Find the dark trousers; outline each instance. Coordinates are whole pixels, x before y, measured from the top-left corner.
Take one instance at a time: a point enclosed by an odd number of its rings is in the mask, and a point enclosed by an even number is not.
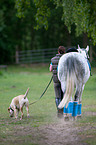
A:
[[[55,94],[55,98],[58,99],[62,100],[63,96],[63,93],[61,88],[61,84],[59,83],[54,83],[54,88]]]

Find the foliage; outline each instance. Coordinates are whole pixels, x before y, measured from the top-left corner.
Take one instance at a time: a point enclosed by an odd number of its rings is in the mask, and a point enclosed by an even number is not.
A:
[[[16,7],[18,12],[17,15],[19,18],[24,17],[26,13],[26,8],[29,8],[30,6],[30,0],[16,0],[16,4],[15,7]]]
[[[65,22],[65,23],[67,26],[70,32],[71,30],[71,25],[74,23],[76,26],[76,30],[77,36],[81,34],[83,32],[89,33],[88,34],[89,38],[91,36],[95,45],[96,41],[96,18],[95,20],[96,16],[96,2],[95,0],[91,1],[85,0],[65,0],[61,2],[61,4],[60,2],[60,0],[58,3],[58,0],[56,2],[57,6],[58,6],[64,7],[63,8],[63,13],[62,18]],[[60,5],[59,4],[60,3],[60,4]]]
[[[49,2],[45,0],[42,0],[42,2],[40,1],[34,0],[35,5],[37,9],[37,12],[35,18],[37,22],[37,27],[34,27],[37,29],[43,25],[45,29],[48,29],[48,23],[47,19],[50,15],[50,8],[47,7],[49,6],[47,6]]]
[[[50,15],[50,8],[47,7],[49,6],[47,6],[49,2],[46,0],[39,1],[37,0],[32,1],[28,0],[16,0],[16,4],[15,7],[16,7],[18,12],[17,15],[19,18],[24,17],[25,17],[25,15],[28,7],[29,8],[34,9],[34,6],[36,8],[35,19],[37,23],[37,27],[34,27],[37,29],[42,27],[43,25],[46,30],[48,27],[48,23],[47,19]]]
[[[11,53],[11,49],[12,43],[10,43],[10,37],[7,37],[11,35],[10,34],[9,30],[10,32],[10,27],[7,27],[7,24],[10,24],[10,21],[7,21],[9,18],[10,13],[13,12],[11,10],[12,4],[9,11],[9,15],[7,12],[7,8],[8,4],[1,0],[0,3],[1,3],[0,6],[0,56],[1,60],[0,58],[0,63],[2,63],[7,60],[9,61],[10,59],[11,58],[7,56],[13,54]],[[6,12],[6,17],[5,15]]]
[[[78,1],[76,1],[77,7],[75,10],[74,6],[75,0],[70,1],[54,0],[14,0],[16,1],[10,0],[11,1],[5,0],[1,0],[0,3],[0,64],[11,64],[15,62],[15,54],[16,50],[28,50],[33,49],[37,51],[37,49],[53,48],[57,48],[60,45],[64,45],[65,47],[70,46],[77,46],[78,43],[82,47],[86,47],[87,44],[92,45],[91,41],[88,40],[91,38],[87,39],[87,33],[83,33],[83,32],[87,32],[87,30],[93,32],[88,36],[93,35],[94,39],[95,37],[95,24],[94,26],[95,19],[95,11],[92,10],[93,9],[95,10],[95,1],[88,0],[88,4],[90,5],[84,5],[85,0],[81,6]],[[91,18],[88,14],[88,19],[83,15],[85,15],[88,8],[89,8],[90,13],[94,14]],[[92,25],[90,25],[90,30],[89,27],[89,18],[91,19]],[[75,36],[75,31],[76,29],[76,33],[78,37]],[[81,9],[82,9],[82,13],[82,18],[81,15]],[[84,6],[87,9],[84,9],[83,10]],[[77,8],[78,10],[78,15],[77,15]],[[87,26],[88,24],[88,29],[86,28]],[[86,22],[85,24],[85,20],[86,18]],[[79,25],[75,25],[78,24],[79,22]],[[86,27],[82,26],[85,25]],[[66,5],[63,4],[65,3]],[[73,12],[74,9],[74,14]],[[65,26],[67,25],[68,27]],[[94,31],[94,36],[93,34]],[[95,46],[94,49],[95,51]]]
[[[16,49],[20,49],[19,50],[23,48],[25,49],[26,45],[25,46],[26,42],[25,38],[27,35],[28,41],[29,41],[28,35],[30,35],[30,31],[28,30],[27,32],[27,28],[31,26],[29,25],[35,22],[34,21],[32,18],[29,23],[30,16],[30,12],[26,11],[25,16],[27,16],[27,20],[26,17],[21,19],[16,16],[16,9],[14,8],[15,4],[14,1],[10,0],[12,1],[1,0],[0,3],[1,3],[0,8],[0,64],[7,63],[7,64],[11,62],[12,63],[14,62],[15,58],[15,53]],[[25,45],[24,43],[25,41]],[[34,13],[33,14],[34,16]]]
[[[76,32],[77,36],[78,36],[84,32],[88,33],[88,36],[92,38],[93,39],[93,43],[96,44],[96,10],[96,1],[94,0],[49,0],[51,1],[45,0],[33,0],[33,2],[35,5],[37,10],[35,16],[37,23],[37,27],[34,27],[37,29],[42,27],[40,26],[44,26],[46,30],[48,27],[48,17],[50,17],[51,5],[52,3],[55,4],[55,8],[56,8],[60,7],[63,11],[61,15],[62,15],[62,19],[67,27],[68,27],[69,32],[71,33],[71,28],[72,24],[75,24],[76,28]],[[31,1],[27,1],[29,2],[26,4],[26,0],[16,0],[16,6],[18,11],[19,11],[18,15],[22,17],[22,12],[24,17],[24,13],[27,5],[28,6],[29,6]]]

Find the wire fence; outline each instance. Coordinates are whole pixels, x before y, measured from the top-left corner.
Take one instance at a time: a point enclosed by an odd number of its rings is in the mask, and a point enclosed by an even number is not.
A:
[[[30,50],[20,51],[16,51],[16,62],[17,64],[28,63],[46,63],[50,62],[52,57],[55,56],[58,50],[57,48],[49,48],[51,49],[46,49],[34,50]]]
[[[52,57],[54,57],[58,52],[58,48],[50,48],[48,49],[43,49],[31,50],[17,51],[16,52],[16,64],[21,64],[36,63],[50,63]],[[93,66],[96,61],[96,55],[94,51],[90,48],[89,57],[90,55],[90,60],[91,64],[93,64]],[[76,48],[75,46],[71,46],[70,48]],[[65,48],[67,49],[70,47]]]

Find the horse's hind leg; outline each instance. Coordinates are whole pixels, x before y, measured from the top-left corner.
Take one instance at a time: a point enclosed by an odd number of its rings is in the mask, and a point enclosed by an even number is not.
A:
[[[81,100],[83,89],[82,84],[78,83],[78,85],[76,85],[76,92],[74,97],[73,108],[73,112],[72,116],[75,117],[78,115],[81,115],[81,109],[82,103],[81,105]]]
[[[74,98],[74,101],[79,101],[77,102],[81,103],[80,100],[81,102],[81,98],[83,90],[82,84],[78,83],[77,85],[76,83],[76,90]]]
[[[79,105],[81,102],[82,104],[82,93],[84,89],[84,85],[83,85],[80,92],[78,100]]]
[[[84,85],[83,85],[79,95],[78,105],[78,109],[77,116],[80,117],[81,117],[82,111],[81,113],[82,103],[82,93],[84,89]]]

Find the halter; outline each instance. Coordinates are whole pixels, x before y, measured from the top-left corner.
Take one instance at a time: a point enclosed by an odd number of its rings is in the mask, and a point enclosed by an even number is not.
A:
[[[91,66],[89,61],[89,57],[88,52],[86,49],[80,49],[84,51],[85,51],[86,55],[85,59],[86,59],[89,67],[90,73],[91,77],[92,75],[91,70]],[[81,53],[82,53],[82,52],[81,51]]]
[[[81,50],[85,51],[86,55],[87,60],[89,58],[88,51],[85,49],[81,49]],[[81,53],[82,53],[82,52],[81,51]]]
[[[85,52],[86,56],[84,56],[87,61],[89,68],[91,77],[92,75],[91,70],[91,66],[89,61],[89,57],[88,52],[86,49],[82,48],[79,47],[79,44],[78,46],[78,50],[81,50],[78,52],[82,54],[82,51]],[[87,45],[87,47],[88,47],[88,46]]]
[[[87,45],[86,49],[82,48],[80,48],[79,44],[78,46],[78,50],[80,50],[79,53],[82,53],[82,51],[85,51],[86,55],[85,59],[86,58],[89,59],[88,50],[89,52],[89,46]]]

